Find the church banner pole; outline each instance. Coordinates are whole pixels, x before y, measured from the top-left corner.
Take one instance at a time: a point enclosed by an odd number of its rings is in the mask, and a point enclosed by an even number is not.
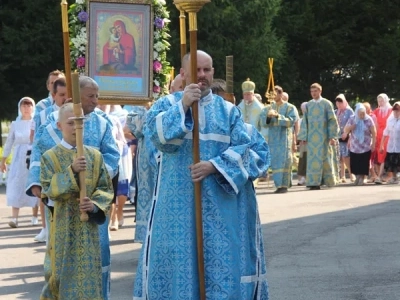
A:
[[[62,0],[61,3],[62,25],[63,39],[64,59],[65,71],[64,69],[66,79],[67,91],[67,96],[68,98],[72,97],[71,71],[71,63],[70,50],[69,44],[70,42],[69,37],[69,33],[68,10],[68,5],[67,0]]]
[[[76,138],[77,156],[79,157],[84,156],[83,131],[83,123],[84,117],[81,103],[80,94],[79,79],[79,75],[76,71],[71,75],[73,90],[73,110],[75,117],[73,118],[75,123],[76,131]],[[79,171],[79,181],[80,195],[79,199],[81,204],[83,204],[83,199],[87,196],[86,183],[86,171]],[[87,212],[81,210],[80,219],[83,222],[87,222],[89,218]]]
[[[181,5],[176,5],[176,6],[180,12],[180,17],[179,15],[180,21],[180,45],[181,57],[181,61],[186,54],[187,50],[186,23],[186,18],[185,11],[179,6]],[[185,80],[182,80],[182,87],[184,88],[186,85]]]
[[[233,87],[234,87],[233,82],[233,56],[226,56],[226,90],[225,97],[227,100],[233,104],[235,104],[234,90]]]
[[[178,6],[188,13],[189,21],[190,47],[190,55],[191,83],[198,83],[197,80],[197,12],[207,3],[211,0],[175,0],[174,4]],[[201,182],[196,182],[194,185],[196,228],[197,252],[198,273],[199,279],[199,294],[201,300],[206,300],[205,279],[204,263],[203,236],[202,207],[201,190]],[[194,122],[193,135],[193,164],[200,162],[199,137],[199,127],[198,104],[196,101],[192,106],[192,113]]]

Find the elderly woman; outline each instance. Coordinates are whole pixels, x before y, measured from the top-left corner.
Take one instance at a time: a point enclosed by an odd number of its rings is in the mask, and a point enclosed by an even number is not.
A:
[[[378,177],[377,173],[375,169],[375,163],[377,159],[377,153],[376,149],[371,149],[372,154],[371,152],[370,167],[370,178],[368,181],[368,183],[374,183],[377,177]],[[365,106],[366,110],[366,114],[371,117],[373,121],[376,128],[377,130],[378,126],[377,119],[372,110],[371,107],[370,103],[366,102],[364,102],[363,105]]]
[[[376,129],[372,118],[366,114],[366,109],[364,105],[359,102],[356,106],[355,115],[350,118],[344,130],[343,139],[350,135],[349,145],[351,169],[356,176],[355,185],[363,185],[365,177],[369,174],[370,159],[371,155],[371,150],[375,149],[376,139]]]
[[[382,176],[384,169],[384,164],[386,156],[387,139],[384,145],[384,150],[380,152],[380,147],[383,136],[383,132],[386,127],[387,121],[392,112],[392,108],[389,102],[389,97],[385,94],[381,94],[377,96],[377,100],[379,107],[375,109],[373,113],[376,117],[377,121],[377,132],[376,155],[376,159],[375,164],[378,170],[378,176],[375,180],[375,184],[382,184]]]
[[[398,184],[397,172],[400,172],[400,108],[400,102],[396,102],[393,106],[392,115],[388,118],[386,127],[383,133],[383,138],[380,145],[380,150],[382,154],[385,149],[385,144],[387,144],[387,152],[384,164],[384,169],[388,174],[393,176],[386,182],[389,184]]]
[[[349,105],[344,95],[339,93],[335,100],[337,109],[335,112],[338,122],[340,130],[339,137],[340,167],[340,180],[342,183],[346,183],[345,172],[345,167],[347,167],[351,181],[354,182],[355,178],[352,174],[350,162],[350,156],[348,146],[348,139],[343,139],[342,136],[344,132],[344,129],[350,117],[354,115],[354,111],[352,109]]]

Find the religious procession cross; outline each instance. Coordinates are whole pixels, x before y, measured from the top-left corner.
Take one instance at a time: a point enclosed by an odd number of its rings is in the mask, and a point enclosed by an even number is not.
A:
[[[272,58],[268,58],[269,70],[269,76],[266,93],[265,92],[265,97],[266,97],[269,103],[273,102],[275,98],[275,92],[274,88],[275,86],[274,82],[273,67],[274,59]]]

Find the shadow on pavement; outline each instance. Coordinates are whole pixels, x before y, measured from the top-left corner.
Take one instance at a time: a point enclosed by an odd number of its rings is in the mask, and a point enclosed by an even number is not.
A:
[[[400,224],[400,200],[389,200],[382,203],[327,213],[292,219],[262,225],[268,267],[267,274],[270,290],[270,299],[281,300],[287,299],[306,300],[362,300],[398,300],[400,296],[400,263],[399,256],[400,242],[398,231]]]

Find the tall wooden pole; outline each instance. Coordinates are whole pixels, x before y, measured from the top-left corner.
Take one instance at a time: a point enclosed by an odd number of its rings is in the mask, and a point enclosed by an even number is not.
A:
[[[64,57],[65,73],[67,89],[67,96],[68,98],[72,97],[71,73],[71,61],[69,43],[69,32],[68,11],[68,5],[67,0],[62,0],[61,3],[62,23],[63,39]]]
[[[225,99],[227,100],[233,104],[235,104],[235,100],[233,86],[233,56],[226,56],[226,86]]]
[[[79,157],[84,156],[83,137],[83,123],[84,117],[80,97],[79,78],[79,74],[76,72],[74,72],[71,77],[72,77],[73,97],[73,109],[75,117],[74,119],[76,130],[76,138],[77,156]],[[80,201],[81,205],[87,194],[86,187],[86,171],[79,172]],[[80,219],[84,222],[88,221],[89,218],[87,213],[85,211],[81,211]]]
[[[176,5],[180,12],[180,17],[179,15],[180,21],[180,43],[181,59],[181,63],[183,59],[183,58],[186,54],[187,50],[186,23],[186,18],[185,11],[178,5]],[[186,82],[183,78],[182,80],[182,88],[184,89],[186,85]]]
[[[211,1],[209,0],[175,0],[174,4],[178,6],[188,13],[189,19],[190,47],[190,65],[191,83],[198,83],[197,74],[197,13],[205,4]],[[205,280],[204,261],[203,238],[202,206],[201,187],[201,182],[195,182],[194,187],[195,208],[196,224],[197,256],[199,284],[199,294],[201,300],[206,300]],[[198,102],[195,102],[192,106],[192,116],[194,121],[193,134],[193,164],[200,162],[199,137],[199,127],[198,106]]]

